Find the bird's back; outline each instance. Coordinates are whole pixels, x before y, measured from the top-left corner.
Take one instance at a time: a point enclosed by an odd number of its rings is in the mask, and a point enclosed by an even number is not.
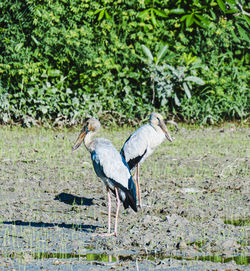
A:
[[[149,124],[145,124],[139,128],[133,133],[130,136],[124,144],[122,150],[121,149],[121,154],[125,159],[131,169],[132,169],[140,162],[141,162],[149,156],[153,151],[155,147],[162,143],[162,142],[165,138],[164,134],[161,130],[157,130],[154,128]]]

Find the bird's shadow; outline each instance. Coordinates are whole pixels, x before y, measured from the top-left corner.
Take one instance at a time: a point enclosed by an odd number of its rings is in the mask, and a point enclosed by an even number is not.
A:
[[[89,206],[94,205],[93,202],[93,198],[91,198],[79,197],[71,194],[65,193],[60,193],[53,199],[56,200],[57,200],[66,204],[73,205],[78,205]]]
[[[3,221],[2,224],[9,225],[21,226],[25,226],[41,228],[52,228],[56,227],[69,229],[73,229],[77,231],[93,232],[100,226],[88,225],[71,224],[61,223],[56,223],[38,222],[29,222],[18,220],[15,221]]]
[[[92,232],[96,230],[99,226],[79,224],[56,223],[38,222],[29,222],[18,220],[14,220],[16,221],[4,221],[3,224],[9,225],[26,226],[44,228],[51,228],[56,227],[69,229],[73,229],[79,231]],[[70,194],[64,193],[60,193],[53,199],[70,205],[76,205],[89,206],[94,205],[93,202],[93,198],[90,198],[80,197]]]

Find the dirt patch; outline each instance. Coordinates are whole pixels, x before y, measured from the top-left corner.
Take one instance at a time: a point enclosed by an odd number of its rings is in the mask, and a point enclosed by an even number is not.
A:
[[[156,269],[177,270],[181,267],[187,270],[246,270],[249,262],[249,143],[249,129],[235,128],[189,130],[182,128],[176,135],[173,144],[166,142],[142,165],[141,175],[143,208],[136,214],[131,210],[121,210],[119,218],[119,237],[103,238],[95,234],[107,231],[107,201],[104,186],[94,173],[89,155],[84,147],[72,154],[71,148],[78,132],[58,131],[39,129],[11,129],[1,126],[0,136],[0,270],[15,268],[22,270],[38,270],[42,267],[51,270],[82,270],[103,270],[108,268],[118,270],[141,270]],[[119,150],[130,132],[128,129],[114,132],[102,132],[102,136],[110,138]],[[112,196],[113,204],[112,208],[115,212],[115,200]]]

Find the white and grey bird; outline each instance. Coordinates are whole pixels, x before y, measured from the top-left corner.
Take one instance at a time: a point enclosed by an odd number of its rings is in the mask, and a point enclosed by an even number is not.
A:
[[[97,119],[93,118],[88,118],[85,122],[84,126],[73,147],[73,151],[77,149],[81,144],[84,141],[85,146],[90,153],[93,164],[94,169],[98,177],[100,177],[106,186],[108,198],[108,232],[105,236],[115,235],[116,236],[118,232],[117,230],[119,210],[120,206],[120,201],[122,201],[125,208],[131,207],[135,211],[137,211],[136,196],[136,189],[128,166],[123,158],[110,141],[104,138],[98,138],[92,139],[93,135],[95,135],[100,128],[101,124]],[[111,190],[116,197],[117,204],[114,233],[110,233],[111,215],[111,199],[110,192]]]
[[[134,133],[131,134],[124,144],[121,150],[121,155],[124,157],[131,171],[136,167],[135,175],[136,183],[135,181],[136,187],[137,197],[139,202],[139,206],[142,207],[141,200],[140,186],[139,177],[139,166],[146,158],[152,154],[155,148],[159,145],[167,138],[172,143],[172,139],[165,124],[162,116],[158,113],[151,113],[149,120],[149,124],[146,124],[137,129]]]

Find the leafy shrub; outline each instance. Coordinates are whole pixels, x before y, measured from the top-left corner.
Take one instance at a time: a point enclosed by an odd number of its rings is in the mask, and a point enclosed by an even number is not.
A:
[[[155,92],[161,107],[165,106],[169,102],[171,97],[173,99],[176,106],[180,106],[179,96],[182,90],[184,91],[188,98],[191,98],[191,94],[192,86],[191,82],[193,82],[200,85],[204,85],[204,81],[195,75],[197,73],[194,69],[195,65],[192,69],[188,67],[178,67],[176,68],[170,65],[166,64],[158,65],[161,59],[167,51],[167,46],[164,46],[157,56],[155,63],[154,62],[154,58],[151,52],[147,47],[143,45],[142,47],[147,58],[146,62],[149,67],[145,70],[150,73],[151,81],[152,81],[153,97],[152,103],[154,104],[155,100]],[[196,58],[190,58],[189,54],[189,61],[186,56],[186,60],[187,64],[194,62]],[[188,68],[193,74],[189,76],[186,76],[186,72]]]
[[[164,113],[177,115],[184,120],[199,122],[219,121],[224,119],[247,118],[249,100],[247,80],[247,72],[249,39],[247,33],[249,23],[246,2],[205,0],[201,1],[140,1],[132,0],[123,2],[119,0],[92,1],[88,0],[56,1],[42,0],[10,1],[4,0],[0,4],[1,11],[0,24],[1,39],[0,44],[0,119],[2,123],[21,122],[26,126],[48,122],[55,125],[74,124],[87,114],[109,119],[118,118],[121,124],[134,119],[143,119],[151,111],[156,110]],[[168,48],[159,63],[150,66],[143,61],[143,45],[147,46],[153,56],[163,48]],[[206,82],[204,86],[186,83],[187,78],[202,82],[198,78]],[[152,90],[152,73],[154,77],[155,94]],[[167,89],[171,90],[171,95],[166,95]]]

